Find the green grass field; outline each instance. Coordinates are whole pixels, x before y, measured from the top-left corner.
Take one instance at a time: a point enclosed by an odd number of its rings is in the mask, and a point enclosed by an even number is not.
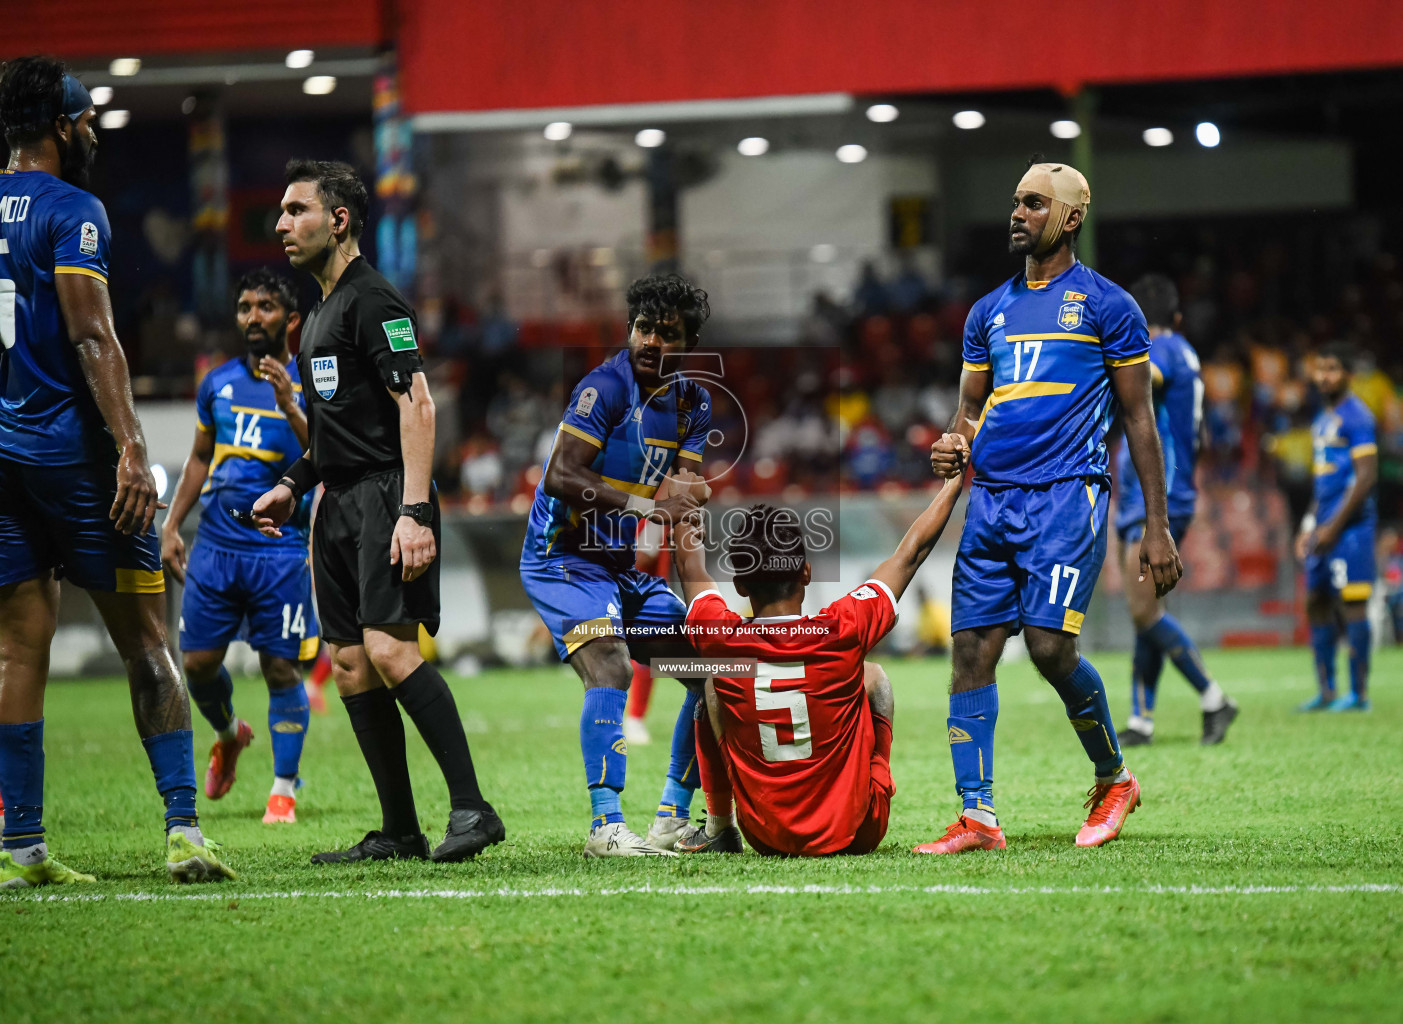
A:
[[[806,862],[740,857],[589,863],[579,855],[589,815],[578,750],[579,685],[568,670],[496,671],[454,685],[486,791],[508,824],[508,840],[471,864],[312,868],[311,853],[357,839],[379,819],[371,784],[340,704],[311,724],[296,826],[261,825],[271,770],[262,682],[239,680],[235,705],[260,733],[228,798],[201,802],[203,828],[225,844],[240,882],[180,889],[164,879],[159,800],[133,728],[124,683],[53,684],[48,692],[46,822],[52,851],[71,866],[100,876],[97,885],[0,896],[0,1003],[34,1020],[517,1020],[577,1022],[681,1015],[719,1021],[864,1020],[1161,1021],[1398,1019],[1403,959],[1403,651],[1382,651],[1375,664],[1375,710],[1367,716],[1298,716],[1291,710],[1312,688],[1308,651],[1213,652],[1208,661],[1243,710],[1225,746],[1200,749],[1195,695],[1167,668],[1154,747],[1130,751],[1145,797],[1120,840],[1098,851],[1073,847],[1091,771],[1054,695],[1025,662],[1003,668],[996,793],[1009,850],[918,860],[909,847],[939,834],[957,811],[944,726],[948,662],[884,662],[896,685],[895,800],[889,837],[874,856]],[[681,687],[660,681],[650,718],[655,744],[632,751],[625,810],[641,833],[656,804]],[[432,759],[407,724],[421,820],[431,839],[442,833],[448,802]],[[1123,719],[1128,657],[1097,657]],[[196,722],[201,777],[210,730]]]

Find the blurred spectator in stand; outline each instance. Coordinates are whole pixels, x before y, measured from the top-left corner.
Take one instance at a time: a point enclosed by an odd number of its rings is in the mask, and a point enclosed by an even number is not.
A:
[[[493,500],[497,499],[503,483],[503,465],[494,440],[486,434],[478,433],[463,444],[461,466],[459,475],[461,487],[465,497],[481,496]]]
[[[542,428],[549,422],[550,418],[541,396],[531,391],[524,380],[514,373],[506,372],[498,378],[496,393],[488,405],[486,419],[487,431],[500,442],[500,456],[504,474],[512,478],[533,459]]]
[[[890,297],[886,286],[879,278],[875,262],[867,259],[862,265],[859,281],[854,293],[853,302],[855,315],[859,318],[874,316],[885,315],[890,307]]]
[[[1202,377],[1204,388],[1204,412],[1209,434],[1210,453],[1221,469],[1236,459],[1242,439],[1241,425],[1243,373],[1240,364],[1233,360],[1226,348],[1220,347],[1211,361],[1202,366]]]
[[[854,425],[849,432],[845,446],[846,480],[864,490],[873,489],[885,480],[893,465],[892,443],[881,424],[874,418],[869,418]]]
[[[800,334],[803,343],[812,345],[835,346],[842,344],[848,333],[849,319],[847,313],[828,291],[820,290],[814,294],[811,310],[801,325]]]
[[[914,255],[910,253],[902,253],[900,260],[900,271],[888,290],[890,310],[895,314],[908,316],[922,309],[929,295],[930,290],[929,283],[917,267]]]

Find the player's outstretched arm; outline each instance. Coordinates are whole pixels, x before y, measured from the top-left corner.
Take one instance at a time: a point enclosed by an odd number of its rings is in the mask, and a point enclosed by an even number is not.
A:
[[[969,461],[970,444],[978,430],[984,406],[992,387],[992,373],[987,369],[970,369],[966,367],[961,373],[959,406],[944,436],[932,446],[931,465],[935,474],[947,479],[964,473]]]
[[[183,522],[194,505],[208,476],[214,450],[214,435],[211,429],[197,428],[192,449],[185,462],[179,482],[170,502],[170,508],[161,530],[161,549],[163,566],[181,583],[185,583],[186,551],[180,532]]]
[[[53,281],[70,340],[75,348],[88,387],[119,448],[116,497],[109,514],[119,532],[148,534],[158,509],[167,507],[158,498],[154,477],[150,469],[143,433],[135,410],[127,362],[116,335],[108,289],[105,280],[85,274],[56,274]]]
[[[685,602],[689,605],[697,595],[716,588],[716,584],[707,571],[704,544],[704,531],[701,514],[693,514],[677,522],[673,530],[674,556]],[[674,492],[691,494],[699,503],[704,503],[710,497],[710,490],[701,476],[683,468],[669,478],[669,487]]]
[[[963,476],[958,474],[945,480],[936,496],[909,528],[893,555],[880,564],[870,577],[887,585],[898,601],[920,567],[932,551],[948,521],[962,488]]]
[[[1162,597],[1173,589],[1182,575],[1182,564],[1169,527],[1163,452],[1154,417],[1150,364],[1146,359],[1129,365],[1107,367],[1113,387],[1122,406],[1125,437],[1136,473],[1143,491],[1146,515],[1145,531],[1140,550],[1140,578],[1153,577],[1157,597]]]
[[[543,487],[547,495],[565,502],[576,510],[613,511],[631,511],[642,517],[652,517],[672,525],[701,506],[691,491],[658,500],[632,495],[609,485],[590,467],[600,449],[596,444],[561,429],[557,435],[544,475]]]
[[[412,377],[410,389],[403,393],[391,392],[399,407],[401,447],[404,469],[403,504],[410,505],[428,502],[430,498],[433,453],[436,427],[436,411],[423,371],[415,371]],[[432,528],[421,524],[408,516],[401,516],[397,521],[391,541],[390,563],[402,565],[402,578],[406,583],[421,575],[433,561],[437,554]]]

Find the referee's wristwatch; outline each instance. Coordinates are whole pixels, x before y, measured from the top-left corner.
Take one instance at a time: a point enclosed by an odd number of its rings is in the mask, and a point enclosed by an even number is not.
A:
[[[400,504],[398,511],[398,516],[408,516],[421,526],[431,527],[433,518],[433,506],[429,501],[413,504]]]

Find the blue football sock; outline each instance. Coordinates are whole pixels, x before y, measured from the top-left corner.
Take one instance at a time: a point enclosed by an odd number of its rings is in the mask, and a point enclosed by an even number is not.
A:
[[[193,731],[186,729],[172,731],[145,738],[143,742],[155,778],[156,786],[165,803],[165,820],[167,830],[178,825],[197,826]]]
[[[4,814],[3,845],[4,849],[17,849],[43,842],[42,810],[44,773],[43,718],[33,722],[0,725],[0,794],[5,801]]]
[[[300,682],[294,686],[269,691],[268,723],[272,749],[275,776],[285,778],[295,778],[299,772],[300,759],[310,719],[310,710],[304,685]]]
[[[1336,687],[1336,649],[1338,636],[1337,627],[1334,623],[1319,625],[1312,625],[1310,631],[1318,684],[1322,693],[1333,697]]]
[[[187,676],[186,684],[191,699],[202,715],[217,732],[223,732],[231,727],[234,717],[234,710],[232,705],[233,683],[227,668],[221,665],[218,673],[214,679],[207,683],[198,683]]]
[[[692,799],[700,781],[695,749],[695,713],[700,697],[699,693],[687,690],[673,730],[669,770],[657,812],[658,817],[689,817]]]
[[[1123,760],[1101,678],[1089,661],[1082,657],[1077,667],[1069,676],[1053,685],[1066,707],[1067,714],[1088,756],[1094,763],[1096,777],[1103,778],[1114,776],[1123,766]]]
[[[1198,693],[1203,694],[1212,684],[1212,680],[1207,676],[1199,650],[1178,622],[1171,615],[1165,614],[1147,632],[1148,637],[1169,657],[1178,670]]]
[[[1158,682],[1163,667],[1164,653],[1149,636],[1149,631],[1137,633],[1133,656],[1132,695],[1132,714],[1138,717],[1152,718],[1156,703]]]
[[[951,754],[955,773],[956,789],[962,800],[964,810],[981,810],[994,813],[992,793],[993,779],[993,742],[998,710],[998,695],[996,684],[989,684],[977,689],[951,694],[947,723]]]
[[[594,826],[623,820],[619,796],[625,785],[627,749],[622,724],[627,698],[627,691],[608,687],[594,687],[586,690],[580,721],[580,739],[586,777],[590,792]]]
[[[1361,697],[1367,695],[1372,639],[1370,622],[1365,620],[1347,622],[1347,632],[1349,647],[1349,664],[1351,689],[1354,694]]]

